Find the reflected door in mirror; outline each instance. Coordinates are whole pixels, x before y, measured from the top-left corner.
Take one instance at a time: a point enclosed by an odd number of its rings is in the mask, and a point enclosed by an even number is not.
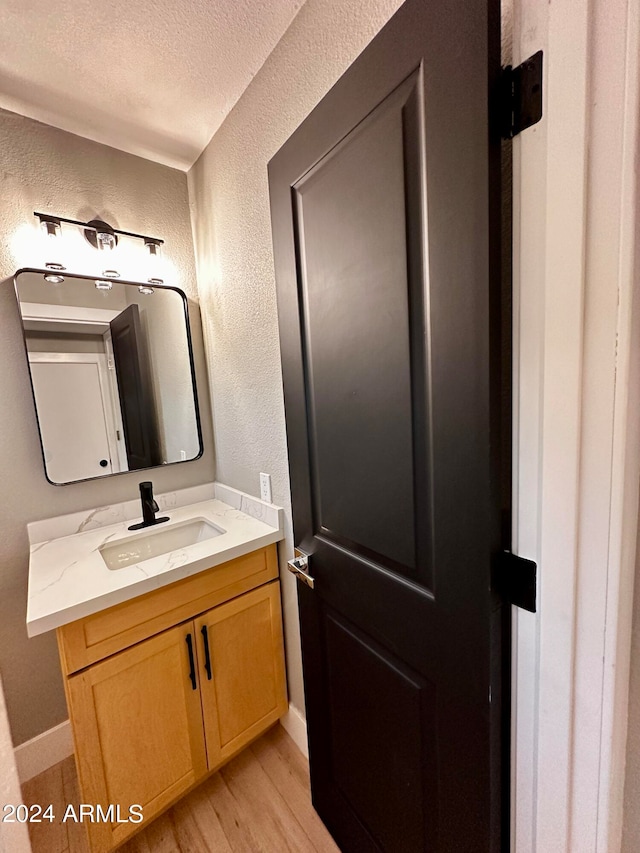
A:
[[[157,418],[153,398],[153,390],[146,344],[140,320],[139,305],[133,304],[120,313],[110,324],[111,337],[118,388],[128,466],[129,470],[136,470],[155,466],[162,463],[159,442]]]

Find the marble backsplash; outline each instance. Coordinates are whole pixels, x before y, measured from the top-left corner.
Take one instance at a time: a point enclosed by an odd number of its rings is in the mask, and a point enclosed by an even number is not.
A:
[[[32,522],[27,525],[29,540],[31,546],[58,538],[104,527],[121,522],[137,520],[141,515],[139,497],[126,502],[99,507],[64,515]],[[255,497],[216,482],[158,494],[154,496],[161,512],[169,512],[173,508],[177,508],[212,499],[217,499],[242,512],[275,528],[281,528],[283,510],[275,505],[266,503]]]

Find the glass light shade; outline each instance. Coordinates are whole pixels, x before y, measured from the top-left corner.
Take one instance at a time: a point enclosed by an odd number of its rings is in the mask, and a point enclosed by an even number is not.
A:
[[[63,271],[67,268],[60,263],[61,245],[62,242],[60,237],[61,225],[58,220],[52,218],[50,219],[42,219],[40,222],[42,232],[44,236],[44,266],[48,269],[59,271]]]
[[[114,249],[116,245],[116,239],[114,234],[109,232],[96,230],[97,249],[104,251],[110,251]]]
[[[151,284],[162,284],[164,280],[163,276],[162,265],[161,248],[160,243],[152,240],[146,240],[145,244],[149,252],[148,267],[149,273],[148,282]]]
[[[58,236],[61,227],[59,222],[53,219],[42,219],[40,224],[43,232],[46,236],[50,238],[54,238]]]

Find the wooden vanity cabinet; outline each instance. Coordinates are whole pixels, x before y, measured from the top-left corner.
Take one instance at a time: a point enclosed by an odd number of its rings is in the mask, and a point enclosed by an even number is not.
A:
[[[274,723],[287,709],[281,609],[275,545],[111,609],[114,638],[132,631],[131,615],[145,613],[157,628],[159,611],[164,612],[164,623],[176,606],[184,613],[186,584],[193,598],[189,617],[78,671],[66,672],[65,687],[73,731],[82,802],[102,806],[103,812],[111,805],[120,807],[120,820],[128,819],[130,805],[142,805],[143,823],[108,821],[86,823],[92,853],[104,853],[114,849]],[[97,634],[80,620],[57,631],[63,668],[86,653],[87,638]],[[248,575],[263,582],[237,595],[237,580],[219,588],[220,569],[234,568],[246,576],[247,562],[261,569]],[[211,596],[221,602],[201,612],[202,601],[211,601]],[[104,642],[108,622],[101,622],[100,642]],[[148,606],[127,611],[127,605],[138,605],[146,599]],[[166,594],[183,584],[172,599]],[[80,642],[85,651],[71,648]],[[246,578],[240,586],[252,586]]]

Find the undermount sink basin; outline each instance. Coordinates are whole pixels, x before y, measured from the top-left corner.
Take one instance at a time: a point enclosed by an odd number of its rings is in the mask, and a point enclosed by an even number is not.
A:
[[[203,518],[197,518],[167,526],[162,526],[100,547],[99,551],[107,567],[112,570],[119,569],[208,540],[224,533],[223,529],[219,528]]]

